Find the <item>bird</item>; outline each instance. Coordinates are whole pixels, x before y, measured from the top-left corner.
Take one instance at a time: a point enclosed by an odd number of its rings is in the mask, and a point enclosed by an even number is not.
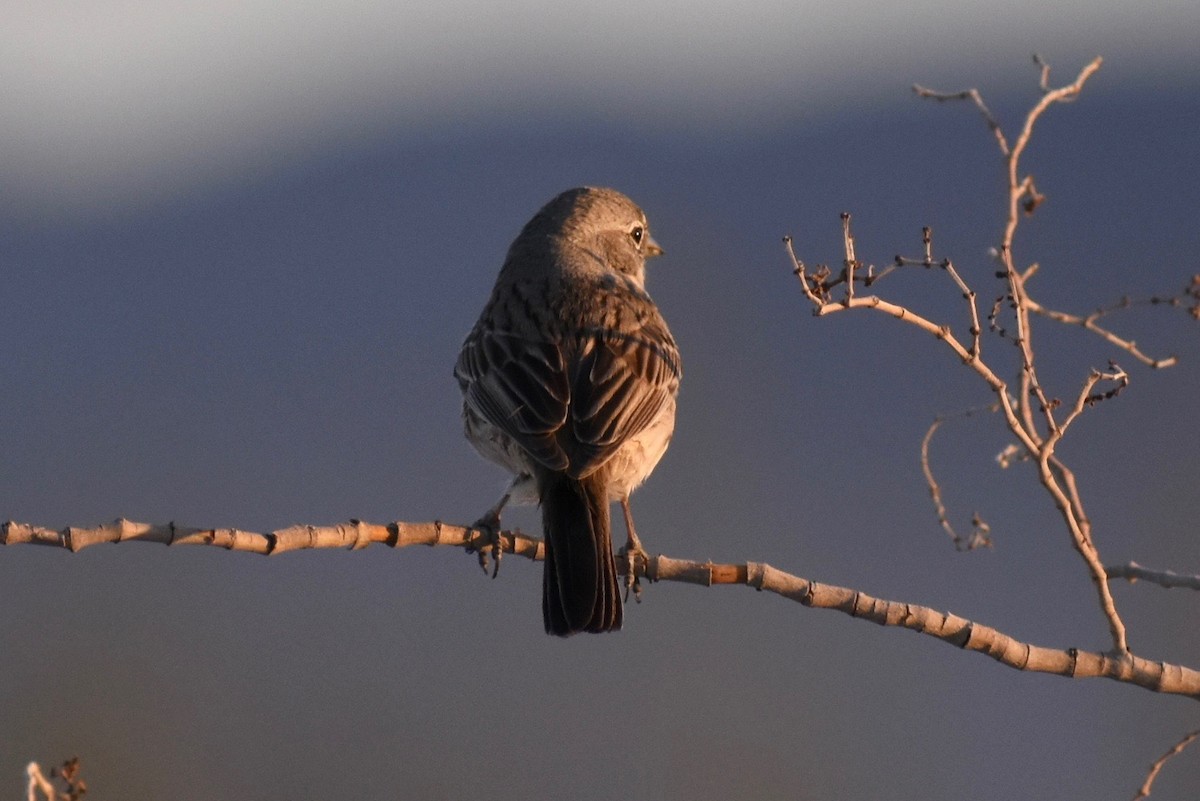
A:
[[[611,539],[611,502],[621,503],[626,525],[626,590],[633,586],[633,558],[646,559],[630,511],[629,496],[654,470],[672,439],[682,368],[678,348],[656,304],[645,289],[646,261],[664,252],[651,235],[645,212],[627,196],[610,188],[577,187],[558,194],[533,216],[512,242],[486,305],[462,345],[454,371],[461,393],[465,437],[482,456],[513,473],[511,485],[475,526],[498,535],[500,514],[507,503],[537,503],[541,507],[545,549],[542,601],[545,632],[564,637],[580,632],[601,633],[622,628],[622,594]]]

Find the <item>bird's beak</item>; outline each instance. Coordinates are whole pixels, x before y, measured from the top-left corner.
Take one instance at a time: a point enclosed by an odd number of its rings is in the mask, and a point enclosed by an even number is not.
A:
[[[664,251],[662,247],[654,240],[653,236],[649,236],[643,246],[643,251],[646,259],[663,255]]]

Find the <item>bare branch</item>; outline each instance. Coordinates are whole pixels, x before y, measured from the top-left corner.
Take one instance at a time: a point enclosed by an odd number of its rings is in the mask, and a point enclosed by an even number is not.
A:
[[[971,100],[981,113],[990,130],[996,138],[999,148],[1006,157],[1009,152],[1009,147],[1004,134],[999,124],[984,102],[980,93],[977,89],[973,88],[956,92],[941,92],[924,87],[915,83],[911,89],[920,97],[942,102],[953,100]]]
[[[1086,407],[1092,406],[1099,402],[1113,398],[1118,394],[1128,385],[1129,379],[1128,375],[1115,364],[1111,364],[1108,372],[1093,370],[1084,383],[1073,406],[1059,428],[1059,437],[1065,434],[1070,425],[1080,416]],[[1093,393],[1093,388],[1102,381],[1113,382],[1114,386],[1106,391]]]
[[[1098,57],[1083,68],[1071,84],[1055,89],[1050,89],[1048,85],[1049,67],[1042,62],[1040,58],[1035,57],[1042,68],[1042,82],[1043,96],[1026,117],[1024,126],[1009,155],[1010,164],[1018,163],[1021,152],[1028,143],[1035,123],[1049,106],[1055,103],[1068,102],[1075,99],[1082,91],[1084,84],[1102,65],[1103,59]]]
[[[194,528],[174,524],[151,524],[119,519],[111,523],[93,527],[68,527],[58,530],[10,521],[0,526],[0,545],[25,544],[49,545],[76,552],[96,544],[139,541],[171,545],[203,545],[263,555],[273,555],[296,550],[331,548],[358,550],[375,543],[398,549],[414,545],[448,546],[476,549],[492,545],[486,534],[475,528],[450,525],[439,522],[372,524],[357,520],[330,526],[294,526],[265,533],[229,528]],[[519,531],[500,532],[502,551],[541,560],[544,546],[541,540],[525,536]]]
[[[859,263],[855,253],[855,241],[851,229],[850,222],[851,218],[849,213],[842,212],[841,216],[843,231],[844,257],[844,276],[846,284],[845,305],[849,306],[853,299],[854,293],[854,272]]]
[[[975,291],[968,286],[954,267],[950,259],[944,259],[939,262],[935,262],[932,255],[932,230],[928,225],[921,230],[924,249],[924,259],[918,260],[897,255],[894,262],[898,266],[922,266],[928,269],[936,265],[948,274],[954,282],[967,302],[971,320],[969,332],[973,338],[970,353],[972,359],[978,359],[981,354],[981,328]]]
[[[1049,79],[1050,67],[1048,63],[1044,61],[1039,54],[1034,53],[1032,57],[1033,63],[1040,68],[1040,74],[1039,85],[1043,92],[1047,92],[1051,91],[1049,84]]]
[[[1026,297],[1027,306],[1031,312],[1063,324],[1079,326],[1097,334],[1110,343],[1129,353],[1139,361],[1149,367],[1159,369],[1177,365],[1177,357],[1171,356],[1161,359],[1156,359],[1147,355],[1139,349],[1134,341],[1125,339],[1098,324],[1097,320],[1112,311],[1114,307],[1100,309],[1085,317],[1049,309],[1032,299]],[[1127,300],[1120,308],[1127,308],[1131,303]]]
[[[1115,652],[1127,651],[1125,627],[1117,611],[1103,566],[1091,537],[1090,525],[1072,475],[1053,453],[1065,430],[1054,414],[1058,403],[1047,396],[1037,373],[1030,316],[1030,301],[1024,283],[1036,273],[1036,264],[1025,271],[1018,270],[1013,255],[1015,234],[1023,214],[1031,214],[1045,199],[1037,189],[1032,176],[1021,176],[1020,159],[1029,142],[1035,124],[1051,105],[1075,98],[1103,62],[1099,57],[1086,65],[1071,84],[1055,89],[1049,87],[1049,66],[1036,55],[1034,61],[1041,70],[1040,84],[1044,94],[1027,114],[1021,132],[1009,148],[1001,133],[996,136],[1007,165],[1008,211],[1001,242],[995,252],[1003,268],[1001,274],[1008,282],[1007,298],[1015,316],[1015,340],[1021,355],[1016,415],[1004,412],[1010,428],[1038,461],[1040,480],[1054,500],[1071,535],[1073,546],[1083,558],[1095,586],[1101,609],[1108,621]],[[1075,407],[1088,405],[1096,379],[1091,380]],[[1044,439],[1035,424],[1035,400],[1037,414],[1044,424],[1046,432]],[[990,317],[993,327],[997,327],[998,300]],[[1079,412],[1072,410],[1066,420],[1073,421]],[[975,104],[986,111],[986,106],[979,97]],[[967,92],[966,97],[978,98],[978,92]]]
[[[806,266],[797,257],[794,251],[792,236],[784,236],[783,241],[794,266],[792,271],[799,279],[804,293],[806,297],[816,308],[815,313],[824,303],[823,299],[815,294],[806,270]]]
[[[1115,652],[1124,652],[1128,648],[1125,627],[1117,611],[1098,552],[1091,538],[1090,525],[1070,471],[1055,457],[1054,449],[1065,432],[1054,416],[1054,406],[1046,397],[1036,379],[1033,350],[1029,340],[1028,314],[1023,305],[1023,275],[1012,268],[1011,257],[1006,256],[1006,273],[1017,314],[1018,326],[1017,341],[1021,347],[1023,367],[1020,374],[1022,391],[1015,404],[1004,381],[980,358],[968,351],[954,335],[948,325],[939,325],[905,307],[885,301],[877,295],[851,297],[848,291],[840,302],[832,299],[826,275],[808,275],[803,265],[795,255],[790,238],[784,240],[804,292],[819,317],[855,308],[870,308],[883,312],[928,332],[944,343],[983,379],[995,394],[1009,429],[1039,465],[1039,478],[1055,502],[1070,533],[1073,546],[1083,559],[1094,585],[1101,610],[1107,619]],[[1037,397],[1050,433],[1044,440],[1033,425],[1029,401],[1031,395]],[[847,263],[857,262],[849,229],[849,215],[842,214]],[[1094,385],[1094,380],[1081,396],[1085,405]]]
[[[1184,736],[1180,741],[1153,763],[1148,772],[1146,779],[1132,801],[1138,801],[1149,796],[1154,782],[1167,761],[1180,753],[1189,745],[1200,736],[1200,730],[1195,730]]]
[[[1090,76],[1102,65],[1102,59],[1097,58],[1083,68],[1072,84],[1051,91],[1046,84],[1049,68],[1038,57],[1034,60],[1042,69],[1042,82],[1044,94],[1027,115],[1021,132],[1006,157],[1008,171],[1009,207],[1006,225],[998,252],[1003,263],[1016,315],[1016,338],[1022,353],[1022,392],[1020,396],[1023,418],[1027,424],[1032,424],[1032,411],[1029,406],[1031,396],[1037,400],[1049,431],[1053,432],[1057,426],[1050,404],[1037,377],[1033,353],[1032,334],[1029,325],[1027,297],[1024,287],[1025,277],[1015,266],[1013,259],[1013,245],[1022,210],[1028,213],[1045,199],[1036,190],[1031,176],[1020,177],[1020,159],[1030,139],[1035,123],[1052,104],[1077,96]],[[1027,196],[1034,201],[1032,205],[1022,203]]]
[[[1109,584],[1109,579],[1091,535],[1090,522],[1085,516],[1083,504],[1072,472],[1055,456],[1054,451],[1069,426],[1082,412],[1084,407],[1115,396],[1128,384],[1128,376],[1115,365],[1111,365],[1112,369],[1107,373],[1093,371],[1081,389],[1074,405],[1061,425],[1056,425],[1037,453],[1040,480],[1055,502],[1071,535],[1073,546],[1083,559],[1090,573],[1102,611],[1107,619],[1115,651],[1128,651],[1125,625],[1118,612]],[[1093,388],[1101,380],[1113,381],[1116,385],[1105,393],[1092,393]]]
[[[1180,665],[1149,660],[1126,652],[1110,653],[1048,648],[1025,643],[992,628],[944,611],[909,603],[879,599],[853,589],[826,584],[786,573],[763,563],[718,564],[675,559],[658,554],[635,568],[651,581],[672,581],[706,586],[738,584],[772,592],[811,608],[830,609],[886,626],[897,626],[933,637],[966,650],[982,653],[1014,669],[1078,678],[1106,678],[1161,693],[1184,695],[1200,701],[1200,671]],[[170,544],[199,544],[264,555],[306,549],[334,547],[360,549],[373,542],[399,548],[414,545],[445,546],[477,550],[491,543],[483,531],[439,522],[374,524],[354,520],[336,526],[294,526],[264,534],[234,529],[207,529],[139,523],[122,519],[110,524],[91,528],[69,527],[59,530],[9,521],[0,528],[0,544],[43,544],[77,551],[96,544],[137,541]],[[517,531],[500,531],[501,551],[536,560],[544,558],[544,542]],[[618,571],[625,571],[625,560],[618,560]]]
[[[868,308],[882,312],[919,328],[946,344],[961,360],[982,378],[996,395],[1010,429],[1026,449],[1035,453],[1040,445],[1040,439],[1020,422],[1017,416],[1016,402],[1008,391],[1007,383],[999,378],[986,363],[965,347],[954,335],[948,325],[939,325],[907,308],[884,300],[877,295],[850,297],[837,301],[832,299],[831,288],[836,284],[828,282],[828,273],[809,274],[804,264],[796,257],[791,237],[784,237],[784,243],[793,264],[793,272],[800,280],[803,292],[814,308],[814,315],[819,317],[855,308]],[[849,216],[843,216],[844,226],[849,227]],[[853,242],[852,237],[847,237],[847,242]]]
[[[1200,575],[1181,574],[1170,570],[1156,570],[1144,567],[1136,562],[1131,561],[1124,565],[1105,566],[1105,570],[1110,579],[1127,579],[1131,584],[1141,581],[1147,581],[1169,589],[1179,587],[1195,590],[1200,590]]]
[[[1159,692],[1184,695],[1200,700],[1200,672],[1188,667],[1148,660],[1128,653],[1083,652],[1077,649],[1051,649],[1019,641],[995,629],[943,611],[908,603],[878,599],[853,589],[824,584],[782,572],[766,564],[750,562],[740,565],[687,562],[659,556],[651,558],[646,576],[652,580],[682,581],[707,586],[715,584],[746,584],[760,590],[770,591],[809,607],[831,609],[884,626],[897,626],[931,636],[960,648],[985,654],[1004,665],[1020,670],[1080,678],[1101,677],[1132,684]]]
[[[947,510],[942,500],[941,490],[933,472],[929,456],[929,449],[933,436],[943,423],[951,419],[970,417],[980,411],[996,412],[999,408],[998,403],[983,408],[968,409],[953,415],[940,415],[934,419],[922,440],[921,447],[921,467],[937,516],[939,523],[951,538],[957,550],[973,550],[980,547],[992,547],[993,543],[990,537],[990,527],[976,512],[972,518],[973,532],[967,537],[959,535],[949,520]]]
[[[931,424],[922,440],[921,447],[921,466],[935,509],[939,524],[951,538],[956,548],[961,549],[964,540],[955,530],[949,520],[946,508],[942,500],[940,487],[931,469],[929,458],[929,446],[934,434],[943,423],[943,418],[937,417]]]
[[[1093,583],[1101,610],[1107,620],[1115,653],[1128,652],[1128,643],[1125,625],[1116,608],[1116,603],[1109,588],[1108,577],[1090,533],[1090,524],[1083,512],[1077,491],[1064,490],[1062,484],[1066,483],[1073,488],[1073,476],[1067,481],[1062,481],[1064,473],[1071,475],[1055,458],[1050,448],[1043,448],[1038,454],[1039,479],[1053,499],[1070,533],[1072,546],[1083,559]]]
[[[964,298],[967,302],[971,318],[970,332],[973,340],[971,354],[973,359],[978,359],[981,354],[981,339],[982,329],[980,323],[975,291],[969,288],[959,275],[950,260],[946,258],[942,265],[961,290]]]
[[[39,792],[43,795],[45,801],[79,801],[87,792],[87,785],[80,775],[80,761],[78,757],[73,757],[64,761],[61,765],[51,769],[48,777],[42,771],[37,762],[29,762],[26,768],[27,782],[27,801],[37,801]],[[52,778],[58,778],[65,787],[65,791],[57,790]]]
[[[58,801],[57,790],[44,774],[37,762],[29,762],[26,768],[27,780],[27,801],[38,801],[38,792],[42,793],[46,801]]]
[[[1039,478],[1056,503],[1070,534],[1073,546],[1083,559],[1094,585],[1101,611],[1106,616],[1116,653],[1128,648],[1125,627],[1117,611],[1099,555],[1091,537],[1090,526],[1072,475],[1055,456],[1054,448],[1065,432],[1054,416],[1055,406],[1046,397],[1036,379],[1033,350],[1029,340],[1028,313],[1022,302],[1024,276],[1012,268],[1011,256],[1005,256],[1006,271],[1018,323],[1017,341],[1022,353],[1021,392],[1015,403],[1004,381],[980,358],[968,351],[954,335],[949,325],[939,325],[907,308],[884,300],[878,295],[851,297],[852,280],[846,281],[846,295],[839,301],[833,299],[827,272],[809,275],[795,254],[790,237],[784,240],[794,265],[793,269],[818,317],[855,308],[870,308],[883,312],[928,332],[943,342],[982,378],[995,393],[1009,429],[1039,465]],[[857,264],[849,215],[842,214],[846,264]],[[1033,423],[1029,400],[1036,396],[1050,432],[1044,440]]]

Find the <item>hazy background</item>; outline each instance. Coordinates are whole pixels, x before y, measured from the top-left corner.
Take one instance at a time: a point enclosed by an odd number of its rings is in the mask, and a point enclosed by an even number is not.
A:
[[[965,527],[976,509],[994,526],[995,550],[957,554],[936,524],[918,466],[919,440],[935,414],[989,402],[983,387],[926,336],[875,314],[811,318],[779,240],[789,232],[810,263],[840,258],[839,211],[854,212],[861,258],[919,253],[922,224],[988,304],[1000,290],[985,252],[999,238],[1003,180],[995,144],[973,108],[913,100],[909,84],[980,89],[1011,135],[1038,92],[1030,53],[1043,53],[1063,84],[1096,54],[1107,60],[1080,100],[1045,117],[1026,162],[1048,200],[1019,236],[1019,260],[1043,264],[1033,286],[1045,303],[1079,312],[1121,297],[1173,291],[1200,269],[1196,132],[1200,125],[1200,7],[1193,3],[780,3],[428,4],[341,2],[4,3],[0,40],[0,288],[4,296],[0,400],[0,517],[56,527],[116,519],[258,529],[350,519],[473,521],[505,483],[462,439],[452,364],[514,234],[545,200],[581,183],[617,186],[645,207],[667,255],[651,265],[650,288],[679,340],[686,369],[673,448],[633,504],[648,549],[678,557],[765,561],[807,577],[956,612],[1044,646],[1105,649],[1108,637],[1085,572],[1027,466],[1000,472],[992,458],[1008,442],[993,418],[948,423],[932,451],[954,521]],[[669,798],[1011,799],[1132,797],[1150,762],[1198,723],[1195,703],[1109,682],[1026,675],[905,631],[884,629],[740,588],[649,587],[619,635],[558,641],[542,634],[539,566],[511,557],[493,582],[462,552],[420,549],[254,555],[130,544],[71,553],[26,547],[0,551],[0,793],[18,795],[25,763],[81,755],[92,799]],[[1126,394],[1087,413],[1060,451],[1077,470],[1104,559],[1198,571],[1200,336],[1185,314],[1157,308],[1112,321],[1154,354],[1179,353],[1181,367],[1154,374],[1080,332],[1040,330],[1051,392],[1071,397],[1089,370],[1115,355],[1134,377]],[[1149,658],[1200,664],[1194,593],[1117,585],[1133,647]],[[964,328],[962,301],[945,277],[917,271],[879,285],[880,291]],[[1191,798],[1200,780],[1200,751],[1171,762],[1154,797]],[[522,509],[505,522],[537,531],[537,512]],[[1012,348],[990,339],[984,351],[1003,365]]]

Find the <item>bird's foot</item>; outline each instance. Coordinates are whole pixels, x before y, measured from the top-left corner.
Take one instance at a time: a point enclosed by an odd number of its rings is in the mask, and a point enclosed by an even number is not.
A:
[[[649,563],[649,556],[642,546],[634,525],[628,495],[620,499],[627,533],[627,541],[625,545],[618,553],[624,561],[626,570],[625,577],[626,590],[625,601],[627,602],[631,590],[636,601],[640,604],[641,596],[640,576],[645,573]]]
[[[625,601],[627,602],[631,591],[637,603],[641,602],[641,576],[645,574],[649,561],[649,556],[634,535],[618,552],[618,557],[623,560],[625,571]]]
[[[478,554],[478,563],[486,575],[489,571],[489,554],[493,563],[490,572],[493,579],[497,576],[503,552],[502,544],[500,516],[496,509],[492,509],[471,525],[471,529],[479,532],[481,536],[466,549],[468,553],[474,552]]]

